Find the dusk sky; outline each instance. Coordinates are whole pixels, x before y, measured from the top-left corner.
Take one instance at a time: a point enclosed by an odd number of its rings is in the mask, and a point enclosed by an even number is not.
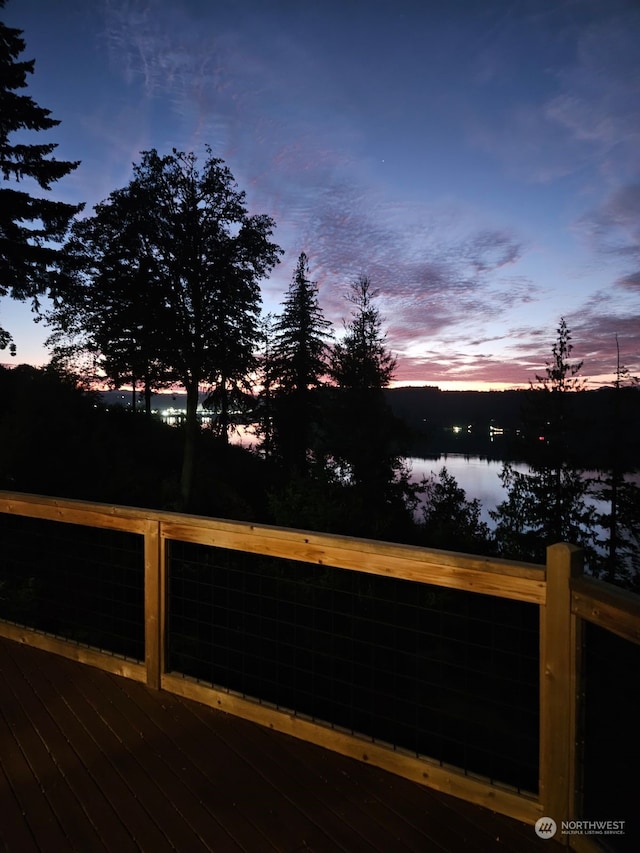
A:
[[[23,30],[27,46],[22,58],[37,60],[27,93],[62,122],[53,132],[29,135],[32,142],[56,141],[58,158],[82,161],[78,169],[53,187],[52,198],[92,206],[129,181],[141,150],[155,148],[163,155],[173,147],[203,155],[206,143],[228,164],[253,213],[267,213],[276,220],[275,240],[286,253],[263,288],[264,310],[278,311],[300,251],[306,251],[325,313],[339,332],[349,309],[343,295],[358,274],[367,274],[377,289],[390,347],[398,357],[396,384],[433,384],[445,389],[524,387],[543,371],[562,315],[573,332],[574,353],[593,387],[609,379],[616,366],[616,334],[623,363],[640,374],[640,3],[634,0],[226,0],[10,0],[0,15],[7,24]],[[19,356],[0,353],[0,361],[46,363],[49,355],[40,345],[49,331],[33,323],[29,307],[2,300],[0,323],[14,334]]]

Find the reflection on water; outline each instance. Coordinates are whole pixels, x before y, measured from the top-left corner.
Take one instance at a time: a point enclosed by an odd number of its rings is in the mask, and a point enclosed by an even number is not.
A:
[[[411,481],[417,483],[433,474],[437,477],[443,466],[455,478],[459,486],[465,491],[467,500],[479,499],[481,507],[481,519],[492,529],[495,525],[488,512],[508,497],[499,476],[504,465],[504,460],[492,460],[460,454],[442,454],[436,459],[413,457],[406,460],[411,469]],[[586,496],[586,502],[591,505],[600,513],[606,513],[609,509],[609,504],[592,496]],[[530,469],[526,463],[510,462],[511,467],[517,472],[528,473]],[[627,474],[625,479],[640,486],[640,474]],[[584,476],[591,479],[596,479],[599,473],[595,471],[585,471]],[[603,534],[602,528],[597,528],[598,532]]]
[[[406,460],[411,469],[411,481],[417,483],[433,474],[437,477],[443,466],[455,478],[459,486],[465,491],[467,500],[478,499],[481,505],[481,520],[493,527],[489,512],[505,499],[506,493],[499,478],[504,462],[500,460],[492,460],[451,453],[441,455],[436,459],[413,457]],[[525,463],[510,463],[515,471],[526,473],[529,469]]]

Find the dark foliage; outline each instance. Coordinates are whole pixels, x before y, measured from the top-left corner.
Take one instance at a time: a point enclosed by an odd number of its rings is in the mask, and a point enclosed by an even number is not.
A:
[[[298,476],[307,474],[312,461],[319,427],[320,413],[316,407],[317,397],[312,393],[322,385],[328,369],[328,341],[330,337],[330,323],[325,319],[319,303],[317,284],[310,279],[307,255],[301,252],[280,315],[273,324],[273,343],[268,366],[268,382],[271,393],[271,408],[273,412],[273,442],[275,452],[287,470]]]
[[[173,507],[178,492],[182,442],[181,430],[118,407],[104,408],[97,395],[81,392],[71,379],[49,368],[38,369],[22,365],[11,370],[0,368],[0,489],[11,490],[127,505],[166,509]],[[194,485],[194,510],[200,513],[244,519],[265,519],[266,511],[267,475],[264,462],[241,448],[228,446],[206,433],[199,436],[202,464],[198,469]]]
[[[0,295],[20,300],[34,298],[46,292],[55,281],[60,254],[54,244],[63,240],[70,220],[83,207],[64,203],[8,186],[9,182],[17,184],[26,178],[33,180],[41,190],[48,191],[54,183],[77,167],[78,162],[62,161],[52,156],[57,146],[53,143],[27,143],[22,135],[19,142],[10,142],[10,135],[26,131],[41,132],[55,128],[60,122],[51,117],[50,111],[39,106],[29,95],[18,93],[28,86],[27,77],[34,72],[35,61],[18,59],[26,47],[21,32],[0,22],[0,170],[4,182],[0,188]],[[0,349],[10,348],[13,355],[15,350],[10,333],[0,327]]]
[[[443,466],[437,477],[433,476],[422,483],[422,515],[421,534],[425,545],[435,548],[474,554],[495,554],[495,543],[488,526],[481,518],[481,507],[478,499],[467,499],[466,493],[458,484],[454,477]]]
[[[523,416],[523,433],[528,440],[526,447],[529,473],[520,473],[507,464],[503,467],[502,480],[508,496],[491,514],[496,523],[495,534],[501,556],[543,563],[545,550],[548,545],[564,541],[582,546],[592,571],[596,568],[595,532],[596,512],[588,500],[590,484],[576,458],[571,437],[580,431],[580,422],[576,417],[575,404],[584,390],[584,382],[578,377],[582,364],[570,361],[572,349],[571,335],[566,322],[562,318],[552,350],[552,359],[547,364],[545,375],[537,377],[537,384],[532,387]]]
[[[75,263],[56,294],[56,309],[49,320],[64,331],[70,311],[92,348],[103,357],[102,367],[116,384],[124,377],[151,374],[155,383],[172,378],[186,390],[187,400],[181,480],[175,508],[190,509],[198,443],[197,408],[201,384],[222,396],[223,435],[226,439],[227,393],[242,386],[254,366],[260,301],[259,280],[276,265],[281,249],[269,240],[275,223],[266,215],[249,215],[244,192],[239,190],[228,167],[207,148],[207,158],[200,169],[195,154],[175,151],[163,157],[156,150],[144,151],[128,187],[114,191],[89,220],[77,227],[72,246]]]

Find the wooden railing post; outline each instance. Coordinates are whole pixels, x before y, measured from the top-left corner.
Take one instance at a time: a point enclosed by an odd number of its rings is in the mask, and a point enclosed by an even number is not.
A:
[[[144,589],[145,629],[145,651],[146,681],[149,686],[156,689],[160,688],[163,665],[163,594],[160,525],[159,521],[150,519],[145,524],[145,543],[144,548],[145,566]]]
[[[547,552],[546,604],[541,606],[540,643],[540,796],[544,816],[555,819],[558,827],[557,840],[568,845],[570,835],[560,835],[561,820],[571,820],[574,811],[573,788],[575,781],[577,709],[578,647],[576,619],[571,613],[571,578],[582,574],[583,551],[565,542],[548,547]]]

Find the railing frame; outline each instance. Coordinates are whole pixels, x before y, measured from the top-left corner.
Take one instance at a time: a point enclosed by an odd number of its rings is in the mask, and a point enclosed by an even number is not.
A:
[[[582,620],[588,620],[635,643],[640,643],[640,597],[583,576],[581,550],[563,542],[548,548],[546,567],[537,565],[345,537],[164,512],[0,491],[0,512],[137,533],[144,537],[145,662],[131,661],[0,620],[0,635],[53,652],[209,705],[378,766],[418,782],[532,824],[541,816],[552,817],[558,823],[580,816],[580,805],[575,798],[577,765],[576,742],[581,686],[579,682]],[[165,651],[167,584],[166,542],[178,540],[395,577],[451,588],[525,601],[540,606],[540,743],[538,796],[529,795],[468,775],[463,771],[372,742],[291,713],[287,713],[166,671]],[[588,837],[557,836],[560,842],[586,852],[599,849]]]

